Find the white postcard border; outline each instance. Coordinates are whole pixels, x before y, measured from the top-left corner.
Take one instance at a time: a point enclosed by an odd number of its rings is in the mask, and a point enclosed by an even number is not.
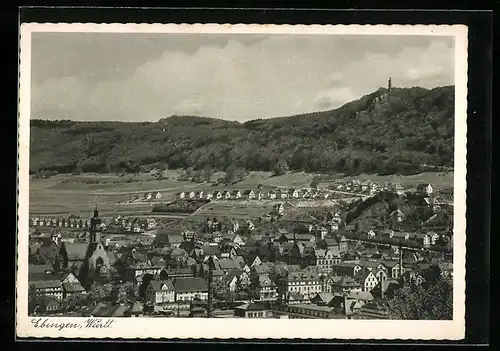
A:
[[[206,24],[114,24],[76,23],[72,24],[34,23],[22,23],[21,28],[20,51],[20,67],[18,153],[18,209],[16,303],[16,333],[17,337],[78,338],[115,338],[134,339],[139,338],[186,339],[273,339],[277,338],[296,339],[382,339],[459,340],[465,337],[465,275],[466,181],[467,109],[467,27],[462,25],[288,25]],[[35,32],[193,33],[223,33],[284,34],[299,35],[309,34],[328,35],[335,34],[455,36],[455,121],[454,212],[453,321],[363,320],[350,320],[222,319],[176,318],[115,318],[112,327],[104,329],[86,328],[84,322],[87,318],[49,317],[35,317],[45,319],[49,322],[62,324],[63,328],[36,328],[32,317],[28,317],[28,244],[29,214],[29,142],[31,54],[31,35]]]

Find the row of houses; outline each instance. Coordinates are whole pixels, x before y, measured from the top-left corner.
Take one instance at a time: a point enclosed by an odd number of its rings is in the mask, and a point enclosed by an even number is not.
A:
[[[161,200],[163,199],[163,195],[159,192],[153,193],[155,192],[151,192],[147,193],[140,193],[130,198],[131,203],[132,202],[137,201],[141,202],[144,201]]]
[[[83,229],[87,229],[90,224],[90,219],[74,218],[50,218],[30,217],[30,226],[35,227],[53,227],[66,228]]]
[[[258,190],[246,189],[248,190],[227,190],[211,192],[205,191],[199,191],[181,192],[177,194],[177,198],[182,199],[194,199],[221,200],[284,200],[288,199],[303,200],[314,200],[327,199],[331,197],[331,192],[312,189],[282,189],[272,190],[265,192]]]
[[[370,194],[372,195],[382,190],[388,190],[396,192],[399,195],[403,195],[411,187],[404,187],[398,183],[394,183],[396,184],[385,182],[383,185],[376,182],[370,181],[350,180],[346,181],[338,180],[328,181],[322,182],[322,184],[328,184],[330,188],[337,189],[335,190],[341,191],[357,193]],[[434,190],[431,184],[419,184],[416,188],[417,192],[423,195],[429,196],[433,194]]]
[[[436,243],[442,236],[437,233],[433,232],[425,233],[419,233],[399,232],[392,230],[386,229],[377,233],[373,230],[367,231],[367,236],[372,239],[376,238],[385,239],[398,239],[401,241],[405,242],[410,240],[417,243],[420,247],[428,248]]]

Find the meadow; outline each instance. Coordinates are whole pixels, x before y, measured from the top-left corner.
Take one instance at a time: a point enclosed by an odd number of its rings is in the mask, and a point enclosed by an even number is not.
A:
[[[192,190],[203,191],[256,189],[258,185],[262,185],[263,191],[277,186],[292,188],[310,187],[312,180],[318,174],[312,174],[301,172],[292,172],[279,176],[274,176],[269,172],[251,172],[243,181],[230,185],[214,185],[215,181],[224,175],[221,171],[212,176],[211,182],[199,183],[178,180],[178,171],[170,170],[164,172],[163,179],[158,179],[149,173],[133,175],[94,174],[74,175],[64,174],[56,175],[47,179],[30,179],[29,199],[30,215],[68,215],[72,214],[86,216],[92,213],[96,199],[99,205],[100,212],[107,215],[118,214],[144,214],[151,213],[152,202],[132,203],[126,203],[139,193],[160,192],[163,197],[161,201],[166,202],[174,200],[179,192]],[[390,176],[362,175],[354,177],[345,177],[340,174],[328,177],[338,179],[355,179],[364,180],[368,179],[382,183],[387,182],[400,183],[404,185],[410,184],[429,183],[436,188],[453,186],[453,173],[440,174],[436,173],[424,173],[410,176]],[[199,215],[215,214],[227,211],[232,207],[236,217],[260,216],[270,205],[235,205],[233,201],[226,206],[222,205],[214,209],[203,208]]]

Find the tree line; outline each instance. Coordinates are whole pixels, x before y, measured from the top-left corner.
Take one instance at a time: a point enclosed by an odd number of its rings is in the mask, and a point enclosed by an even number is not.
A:
[[[242,123],[192,116],[173,116],[153,123],[89,122],[31,120],[31,172],[53,172],[60,173],[83,172],[140,172],[147,167],[179,169],[189,170],[200,181],[210,178],[214,171],[240,170],[269,171],[279,175],[289,170],[322,173],[341,172],[347,174],[371,173],[388,174],[410,174],[425,171],[430,167],[453,166],[454,104],[454,87],[442,87],[430,90],[420,88],[394,89],[390,93],[378,91],[334,110],[273,119],[260,119]]]

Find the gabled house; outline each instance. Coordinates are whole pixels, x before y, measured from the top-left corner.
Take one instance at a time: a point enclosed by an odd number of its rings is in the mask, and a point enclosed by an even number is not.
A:
[[[251,290],[251,294],[256,300],[265,301],[276,301],[278,297],[277,286],[270,278],[267,274],[259,274],[256,283],[252,286]]]
[[[291,189],[289,192],[289,197],[294,198],[292,199],[297,199],[300,197],[300,193],[299,190],[295,189]]]
[[[213,193],[209,192],[207,192],[205,196],[206,199],[209,200],[213,198]]]
[[[197,198],[199,199],[203,199],[205,195],[204,191],[199,191],[197,194]]]
[[[417,187],[417,192],[421,194],[426,196],[430,196],[432,195],[434,190],[432,186],[429,184],[419,184]]]
[[[146,300],[151,303],[155,305],[160,305],[167,304],[175,302],[175,290],[173,285],[170,280],[156,281],[152,280],[149,284],[146,290]]]
[[[221,191],[217,191],[213,193],[213,198],[217,200],[221,200],[223,197],[223,193]]]
[[[254,200],[256,196],[255,192],[252,190],[245,190],[243,193],[243,197],[248,200]],[[259,193],[260,195],[260,192]]]
[[[242,195],[240,191],[238,190],[233,190],[231,196],[231,198],[238,200],[242,198]]]
[[[161,200],[163,197],[163,195],[159,192],[157,192],[155,196],[156,201],[157,200]]]
[[[356,274],[354,278],[360,283],[362,287],[362,291],[370,292],[378,283],[378,281],[374,273],[371,271],[367,269],[363,269]]]
[[[373,230],[369,230],[371,231],[368,231],[367,235],[369,236],[367,237],[373,238],[377,235],[376,234]]]
[[[232,199],[231,198],[231,192],[229,191],[224,191],[222,195],[223,199],[228,200]]]
[[[196,192],[192,191],[190,192],[189,193],[189,198],[191,199],[195,199],[196,197]]]
[[[277,197],[277,195],[275,191],[272,190],[268,192],[268,196],[267,197],[271,200],[275,200]]]

